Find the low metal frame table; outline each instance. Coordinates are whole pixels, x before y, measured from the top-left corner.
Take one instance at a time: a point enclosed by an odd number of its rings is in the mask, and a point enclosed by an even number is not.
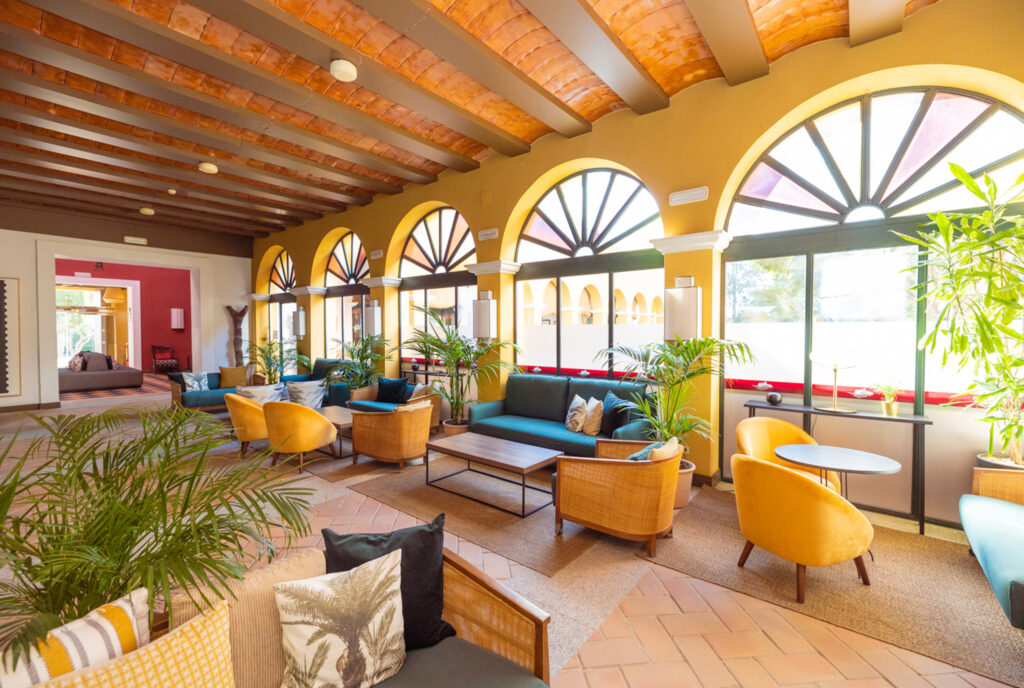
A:
[[[343,433],[346,431],[351,432],[352,424],[352,411],[346,407],[338,406],[327,406],[316,410],[337,428],[337,440],[338,444],[337,455],[338,458],[346,458],[350,457],[355,458],[354,453],[349,455],[345,455],[342,450],[343,444]]]
[[[817,470],[822,484],[827,484],[827,473],[833,471],[839,473],[841,495],[846,498],[848,473],[881,475],[898,473],[903,466],[895,460],[876,454],[850,448],[815,444],[790,444],[778,446],[775,450],[776,456],[789,462]]]
[[[428,441],[424,461],[426,472],[426,484],[448,492],[520,517],[526,517],[552,504],[551,499],[526,512],[526,490],[531,490],[551,495],[550,490],[528,484],[526,480],[527,474],[554,463],[563,452],[470,432],[460,434]],[[437,483],[465,472],[477,473],[521,487],[521,507],[518,512],[451,489]],[[430,474],[430,451],[438,452],[466,460],[466,467],[432,480]],[[520,475],[519,481],[474,468],[475,463]]]

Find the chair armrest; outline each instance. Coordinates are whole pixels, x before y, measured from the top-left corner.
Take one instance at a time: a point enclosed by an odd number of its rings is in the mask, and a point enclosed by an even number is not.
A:
[[[649,440],[649,432],[651,428],[647,420],[640,419],[623,425],[613,431],[612,438],[618,440],[625,440],[640,441]]]
[[[257,386],[261,386],[266,384],[266,377],[259,373],[254,373],[252,377],[252,385]]]
[[[440,423],[440,417],[442,401],[439,395],[435,393],[431,393],[414,399],[410,399],[406,404],[419,403],[425,401],[429,401],[432,407],[430,427],[433,429],[438,427]]]
[[[548,627],[550,616],[524,598],[491,578],[446,548],[444,554],[444,619],[453,625],[458,636],[474,644],[494,652],[522,666],[546,683],[550,682],[550,671],[548,651]]]
[[[1024,471],[1017,469],[998,469],[974,467],[973,472],[972,494],[989,497],[1024,505]]]
[[[471,423],[483,420],[489,418],[504,415],[504,400],[497,400],[499,401],[485,402],[468,406],[469,416],[469,422]]]
[[[178,384],[175,380],[170,380],[170,386],[172,406],[181,406],[183,390],[182,386]]]
[[[350,391],[350,401],[376,401],[378,394],[378,385],[374,384],[369,386],[355,389]]]
[[[652,440],[626,440],[614,439],[610,440],[600,439],[596,441],[595,450],[595,456],[599,458],[608,459],[625,459],[632,454],[640,451],[652,443]]]

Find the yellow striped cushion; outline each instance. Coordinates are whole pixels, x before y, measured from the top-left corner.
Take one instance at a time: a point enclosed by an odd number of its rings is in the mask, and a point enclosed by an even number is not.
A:
[[[103,606],[78,619],[50,631],[46,639],[39,642],[38,648],[30,653],[26,662],[24,657],[19,658],[17,665],[11,668],[9,661],[0,667],[0,688],[23,688],[47,681],[52,678],[111,660],[133,651],[149,642],[148,593],[145,588],[140,588],[115,601]]]
[[[136,651],[111,661],[57,678],[45,684],[45,688],[235,688],[232,670],[229,634],[229,610],[227,602],[221,602],[210,611]]]

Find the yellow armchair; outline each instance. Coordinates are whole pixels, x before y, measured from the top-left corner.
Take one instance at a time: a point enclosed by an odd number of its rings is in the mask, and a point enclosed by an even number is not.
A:
[[[224,397],[234,431],[240,443],[240,455],[244,455],[247,451],[250,442],[269,438],[263,407],[253,400],[228,392]]]
[[[652,461],[631,461],[624,458],[650,444],[645,441],[597,440],[594,458],[561,456],[557,462],[557,478],[553,497],[555,506],[556,534],[561,534],[563,521],[567,520],[620,538],[645,542],[649,555],[656,556],[657,537],[671,534],[679,469],[683,447],[673,456]]]
[[[873,540],[873,529],[866,517],[844,498],[805,473],[741,454],[734,454],[731,459],[740,527],[746,542],[737,565],[743,567],[755,546],[795,563],[797,567],[797,601],[803,604],[805,595],[806,566],[823,567],[853,559],[863,585],[871,585],[863,558]]]
[[[352,422],[353,464],[361,454],[379,461],[399,464],[399,470],[403,469],[406,462],[422,458],[426,455],[426,444],[430,435],[433,406],[429,400],[420,400],[415,403],[400,406],[393,412],[374,412],[352,411]]]
[[[337,456],[333,445],[338,435],[334,425],[314,409],[292,402],[267,402],[263,407],[268,433],[268,439],[275,452],[271,464],[275,466],[281,454],[299,454],[299,472],[302,472],[305,453],[327,447],[332,456]]]
[[[808,474],[820,482],[821,478],[820,473],[816,470],[787,461],[776,456],[774,448],[789,444],[818,444],[811,436],[794,424],[773,417],[753,417],[742,420],[736,427],[737,449],[740,454],[750,456]],[[827,485],[836,492],[840,492],[840,477],[835,471],[828,471],[826,475]]]

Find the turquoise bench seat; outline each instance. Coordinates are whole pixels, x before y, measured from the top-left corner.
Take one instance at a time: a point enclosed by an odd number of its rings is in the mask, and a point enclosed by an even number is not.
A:
[[[177,385],[180,390],[180,406],[187,408],[204,408],[225,405],[224,396],[229,393],[236,393],[236,388],[220,388],[220,373],[207,373],[209,390],[195,391],[185,391],[184,386],[184,379],[181,373],[169,373],[168,377],[172,384]],[[328,373],[342,359],[316,359],[312,371],[308,374],[285,375],[281,377],[281,382],[293,382],[325,379]],[[324,406],[345,406],[349,399],[349,390],[345,384],[329,385],[325,391]]]
[[[959,510],[962,524],[973,551],[1001,606],[1012,626],[1024,629],[1024,506],[1002,500],[971,494],[961,496]]]

